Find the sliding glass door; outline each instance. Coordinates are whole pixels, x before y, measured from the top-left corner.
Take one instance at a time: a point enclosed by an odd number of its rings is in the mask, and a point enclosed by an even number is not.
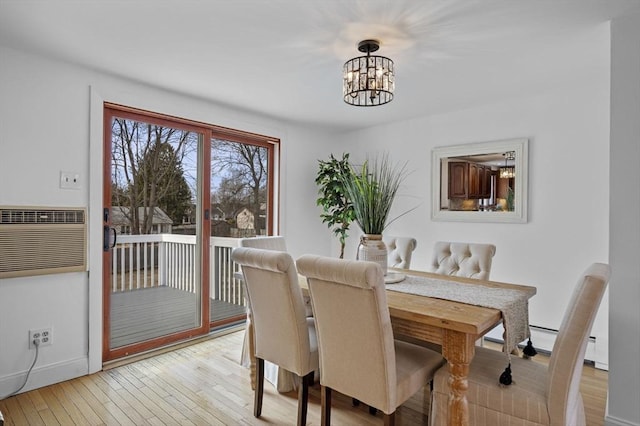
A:
[[[212,327],[217,327],[230,323],[244,320],[246,311],[244,293],[241,281],[236,276],[238,269],[230,260],[231,248],[237,246],[237,239],[268,235],[271,233],[272,216],[271,193],[273,170],[273,148],[271,144],[245,138],[234,138],[232,134],[216,132],[211,140],[211,220],[212,276],[210,294],[211,300],[210,319]]]
[[[103,216],[104,235],[103,254],[103,299],[104,303],[103,360],[108,361],[207,333],[212,330],[245,321],[246,301],[241,281],[237,279],[238,266],[231,261],[231,252],[241,238],[272,234],[274,226],[277,139],[111,104],[105,104]]]
[[[109,184],[105,191],[103,207],[106,236],[103,286],[105,307],[104,354],[106,360],[137,352],[202,333],[207,327],[204,313],[208,307],[203,304],[206,287],[202,285],[204,274],[203,249],[205,245],[202,216],[202,175],[204,146],[206,129],[195,128],[184,123],[115,108],[106,108],[105,113],[105,140],[109,146],[109,162],[105,168],[109,173]]]

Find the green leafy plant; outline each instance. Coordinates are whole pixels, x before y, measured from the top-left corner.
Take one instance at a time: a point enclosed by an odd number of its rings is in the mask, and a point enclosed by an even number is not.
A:
[[[331,153],[329,161],[319,160],[319,169],[315,181],[315,183],[319,186],[318,191],[319,196],[316,201],[317,205],[323,207],[323,212],[321,218],[338,238],[340,243],[340,258],[344,258],[344,250],[349,228],[354,219],[354,213],[353,208],[346,194],[344,186],[341,177],[345,173],[350,173],[349,157],[349,153],[343,153],[341,160],[336,159]]]
[[[507,190],[507,200],[506,198],[507,206],[507,210],[510,211],[514,211],[514,198],[515,194],[514,190],[510,187],[508,187]]]
[[[407,174],[406,163],[402,165],[393,165],[386,154],[380,158],[376,157],[372,161],[368,159],[357,169],[350,165],[349,170],[341,173],[340,178],[346,194],[353,207],[355,219],[362,231],[366,234],[381,234],[388,225],[410,211],[405,212],[389,221],[389,216],[393,202],[400,186]]]

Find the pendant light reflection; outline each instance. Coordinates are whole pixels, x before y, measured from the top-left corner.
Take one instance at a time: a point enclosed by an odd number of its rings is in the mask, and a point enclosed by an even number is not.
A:
[[[502,154],[505,158],[505,166],[499,168],[499,178],[515,178],[515,165],[508,166],[508,161],[515,161],[515,151],[510,151]]]

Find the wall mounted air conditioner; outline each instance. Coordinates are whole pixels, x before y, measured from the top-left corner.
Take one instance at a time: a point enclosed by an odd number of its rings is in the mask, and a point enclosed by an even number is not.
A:
[[[34,207],[10,207],[0,206],[0,278],[5,278],[71,272],[85,271],[87,254],[86,209],[80,208]]]

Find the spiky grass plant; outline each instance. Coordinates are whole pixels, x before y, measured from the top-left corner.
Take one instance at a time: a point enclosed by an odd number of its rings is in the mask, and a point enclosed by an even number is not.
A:
[[[389,221],[389,216],[393,202],[400,186],[407,174],[406,163],[399,165],[392,164],[387,154],[383,154],[380,158],[376,157],[372,160],[368,159],[358,168],[351,166],[349,171],[341,174],[341,179],[348,197],[352,204],[356,221],[365,234],[382,234],[383,230],[391,223],[408,212],[402,214]]]

